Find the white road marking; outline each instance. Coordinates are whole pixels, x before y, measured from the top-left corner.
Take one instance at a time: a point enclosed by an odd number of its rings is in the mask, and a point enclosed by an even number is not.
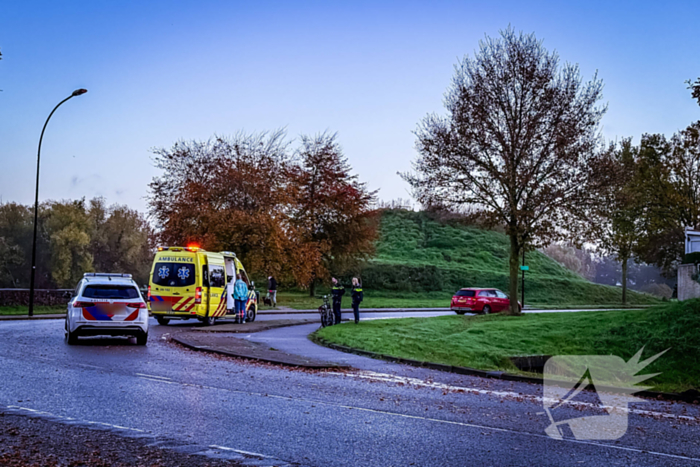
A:
[[[261,458],[275,459],[274,457],[265,455],[232,448],[223,446],[215,445],[211,445],[210,448],[214,449],[218,449],[222,450],[235,452],[241,454],[260,457]]]
[[[159,376],[155,375],[144,374],[140,373],[136,373],[136,375],[142,376],[144,377],[155,378],[164,380],[168,380],[172,381],[172,379],[168,377]]]
[[[171,381],[162,379],[158,379],[149,377],[139,376],[138,378],[143,380],[156,382],[170,384],[183,384],[173,381]]]
[[[628,447],[566,438],[557,441],[545,434],[541,434],[495,427],[419,416],[346,405],[336,403],[303,398],[251,392],[196,384],[151,380],[153,381],[162,382],[203,389],[210,389],[267,398],[308,403],[316,405],[322,405],[379,414],[383,415],[465,427],[519,435],[558,442],[565,442],[618,450],[700,462],[700,458],[691,457]],[[385,381],[402,382],[414,382],[423,386],[444,389],[462,390],[492,395],[519,397],[527,397],[518,393],[503,391],[491,391],[472,388],[465,388],[438,383],[431,383],[413,378],[397,377],[392,375],[370,372],[361,372],[365,375],[328,372],[327,375],[339,375],[344,377],[361,376],[359,377],[379,379],[383,377]],[[647,411],[630,411],[630,413],[641,413],[695,421],[700,421],[695,417],[677,416]],[[537,400],[543,401],[542,397],[530,396]],[[593,404],[581,403],[593,407],[600,407]]]
[[[361,371],[357,373],[351,373],[329,372],[327,374],[348,377],[354,377],[396,383],[453,391],[461,391],[494,396],[504,398],[515,398],[526,399],[532,402],[544,404],[545,402],[549,405],[559,402],[558,400],[508,391],[500,391],[480,389],[476,388],[455,386],[446,384],[426,381],[415,378],[405,377],[369,371]],[[700,422],[700,418],[689,416],[672,414],[646,410],[613,407],[586,402],[570,401],[566,404],[578,407],[606,409],[616,410],[625,413],[697,422]]]
[[[365,408],[338,405],[342,407],[355,410],[407,418],[467,427],[474,428],[491,430],[492,431],[508,433],[546,439],[554,441],[567,442],[621,450],[645,454],[650,454],[660,456],[700,462],[700,458],[696,458],[666,453],[621,446],[564,438],[559,440],[555,440],[546,435],[539,434],[488,426],[424,417]]]
[[[6,407],[10,409],[20,410],[32,413],[38,415],[43,415],[52,417],[63,420],[73,421],[77,421],[89,424],[105,426],[118,429],[138,432],[143,433],[147,432],[144,430],[117,425],[101,422],[84,420],[80,420],[75,418],[62,416],[54,414],[49,412],[37,410],[25,407],[11,405]]]

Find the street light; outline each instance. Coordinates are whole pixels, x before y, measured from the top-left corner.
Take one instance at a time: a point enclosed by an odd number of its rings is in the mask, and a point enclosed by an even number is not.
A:
[[[41,134],[38,148],[37,163],[36,190],[35,195],[34,218],[33,244],[32,247],[32,263],[30,279],[30,291],[28,316],[33,316],[34,294],[36,263],[37,224],[38,222],[38,207],[39,185],[39,179],[40,157],[41,145],[45,130],[51,117],[58,108],[61,105],[73,97],[79,96],[86,93],[88,90],[80,88],[74,91],[70,96],[59,102],[49,115],[43,127]]]

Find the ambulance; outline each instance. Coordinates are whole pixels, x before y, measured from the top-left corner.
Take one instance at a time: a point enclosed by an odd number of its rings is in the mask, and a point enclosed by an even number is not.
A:
[[[242,279],[249,287],[249,294],[246,306],[246,321],[254,321],[257,314],[258,304],[258,295],[254,289],[254,283],[250,282],[243,266],[234,253],[225,251],[221,252],[208,252],[196,246],[176,247],[159,247],[154,259],[150,275],[147,301],[149,310],[161,326],[172,320],[185,320],[195,318],[207,325],[213,325],[217,318],[223,318],[227,313],[226,287],[229,281],[236,281],[236,274],[241,274]]]

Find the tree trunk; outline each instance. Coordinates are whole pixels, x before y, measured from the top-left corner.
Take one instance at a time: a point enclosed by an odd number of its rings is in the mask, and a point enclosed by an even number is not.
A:
[[[315,278],[311,281],[309,289],[310,291],[310,297],[315,297],[315,288],[316,282]]]
[[[622,261],[622,304],[625,305],[627,304],[627,281],[628,263],[628,259],[626,256]]]
[[[504,314],[511,315],[518,315],[520,312],[517,297],[518,299],[518,275],[519,257],[520,249],[518,243],[517,234],[510,234],[510,240],[511,246],[509,264],[509,287],[510,307],[506,310]]]

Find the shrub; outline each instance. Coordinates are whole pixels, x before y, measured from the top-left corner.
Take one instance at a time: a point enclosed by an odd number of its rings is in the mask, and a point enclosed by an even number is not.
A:
[[[695,252],[691,253],[685,254],[682,264],[696,264],[700,263],[700,252]]]

